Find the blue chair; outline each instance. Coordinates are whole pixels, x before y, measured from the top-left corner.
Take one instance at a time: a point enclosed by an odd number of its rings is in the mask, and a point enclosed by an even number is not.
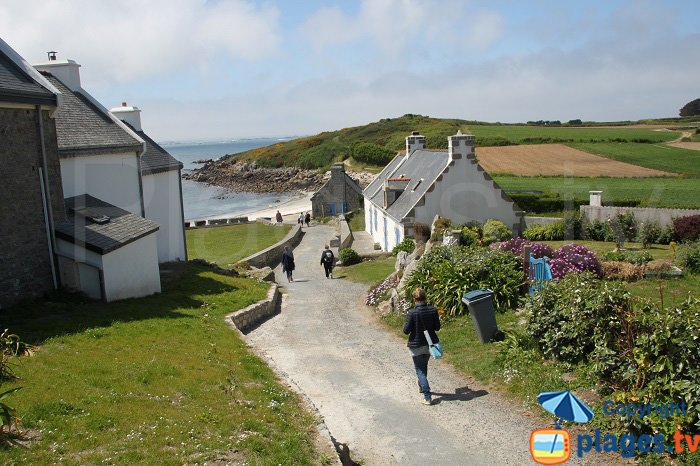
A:
[[[546,282],[552,280],[551,269],[549,263],[549,258],[545,257],[536,260],[531,253],[530,257],[529,276],[530,286],[529,290],[530,296],[539,291],[540,291]]]

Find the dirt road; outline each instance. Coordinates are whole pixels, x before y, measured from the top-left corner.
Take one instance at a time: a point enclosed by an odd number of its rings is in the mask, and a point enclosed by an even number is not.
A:
[[[519,465],[534,464],[527,449],[531,429],[547,426],[535,423],[516,407],[456,372],[443,361],[430,361],[429,378],[437,404],[430,406],[422,405],[411,360],[403,339],[381,327],[370,309],[362,304],[367,287],[339,279],[326,279],[319,263],[322,248],[334,232],[329,226],[310,226],[300,246],[294,250],[297,267],[293,283],[288,283],[278,267],[276,275],[285,292],[281,313],[265,323],[245,337],[258,353],[266,357],[273,368],[308,397],[321,415],[335,440],[349,448],[353,460],[368,465],[402,464],[419,465]]]

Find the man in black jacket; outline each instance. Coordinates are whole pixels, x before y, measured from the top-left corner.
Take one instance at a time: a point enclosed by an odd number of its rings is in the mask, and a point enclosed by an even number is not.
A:
[[[324,266],[326,278],[333,278],[332,273],[333,266],[334,262],[334,254],[330,249],[328,245],[325,245],[325,249],[322,253],[320,264]]]
[[[427,330],[433,344],[438,343],[439,340],[435,332],[440,330],[440,321],[438,313],[434,306],[426,304],[426,298],[425,291],[420,287],[415,289],[413,293],[414,307],[409,310],[406,316],[406,320],[402,331],[409,336],[407,345],[412,356],[418,380],[420,391],[424,397],[423,404],[432,405],[432,396],[427,377],[428,364],[430,357],[429,345],[424,333]]]

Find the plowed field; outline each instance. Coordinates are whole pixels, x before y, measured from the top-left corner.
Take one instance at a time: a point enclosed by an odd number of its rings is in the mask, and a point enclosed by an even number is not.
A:
[[[676,174],[642,167],[610,159],[585,152],[560,144],[541,144],[539,145],[525,145],[494,147],[477,147],[476,152],[480,165],[488,172],[492,174],[509,174],[525,176],[556,176],[589,177],[601,176],[614,177],[643,177],[676,176]]]

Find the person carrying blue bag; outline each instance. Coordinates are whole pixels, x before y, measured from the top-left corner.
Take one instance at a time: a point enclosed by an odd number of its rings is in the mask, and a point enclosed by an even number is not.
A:
[[[424,397],[423,404],[432,405],[432,396],[427,378],[428,364],[431,355],[436,359],[442,357],[442,348],[436,332],[440,330],[440,320],[437,310],[434,306],[426,304],[426,298],[425,291],[419,287],[414,290],[413,295],[414,307],[407,312],[406,319],[402,331],[409,336],[407,345],[412,356],[420,390]]]

